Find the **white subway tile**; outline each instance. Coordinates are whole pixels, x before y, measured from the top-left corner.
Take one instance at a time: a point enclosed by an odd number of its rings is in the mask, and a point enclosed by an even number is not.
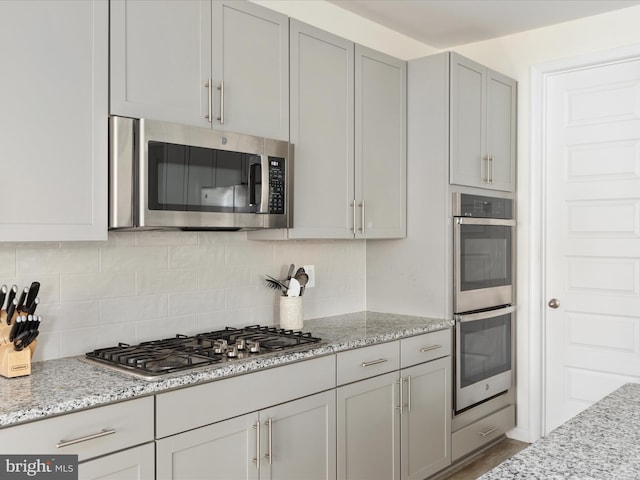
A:
[[[12,277],[16,275],[16,252],[15,248],[3,246],[0,250],[0,278],[5,277]],[[0,280],[0,282],[4,283],[4,280]]]
[[[100,340],[100,328],[96,326],[95,327],[91,327],[64,331],[60,333],[60,352],[61,356],[65,356],[82,355],[98,347]]]
[[[35,362],[59,358],[63,356],[60,352],[60,342],[61,332],[42,332],[38,337],[36,347],[32,358],[32,362]]]
[[[230,243],[247,242],[247,237],[246,232],[234,232],[214,231],[209,232],[198,232],[198,243],[201,245],[224,245]]]
[[[273,262],[273,249],[272,242],[255,242],[246,241],[226,245],[226,261],[227,265],[241,265],[250,266],[259,263],[264,264]]]
[[[200,290],[209,290],[214,289],[238,287],[242,288],[251,286],[256,284],[252,280],[251,271],[251,267],[245,266],[221,266],[216,268],[200,268],[198,271],[198,284]]]
[[[56,274],[99,272],[99,249],[96,247],[89,247],[75,248],[66,247],[62,248],[17,248],[17,273],[22,276],[27,275]]]
[[[164,246],[175,245],[186,245],[190,244],[195,245],[198,241],[198,236],[197,232],[171,231],[141,231],[139,232],[135,232],[136,245],[143,246],[155,246],[160,245]]]
[[[135,339],[135,323],[128,323],[126,324],[122,324],[102,325],[98,327],[99,334],[99,338],[94,348],[89,348],[84,351],[87,352],[96,348],[100,348],[111,347],[120,343],[124,343],[133,344],[137,343]]]
[[[57,304],[45,304],[39,305],[37,314],[43,316],[43,320],[40,326],[40,331],[46,332],[53,331],[61,331],[99,325],[99,305],[98,301],[85,301],[83,302],[72,302]]]
[[[142,320],[147,320],[167,317],[168,313],[168,296],[165,294],[161,295],[154,295],[132,296],[100,300],[100,324],[104,325],[126,323],[131,323]]]
[[[136,334],[135,343],[173,337],[178,333],[188,335],[198,333],[198,319],[196,315],[191,316],[173,317],[148,321],[144,321],[136,322]]]
[[[191,270],[170,270],[168,271],[162,271],[138,272],[136,282],[136,291],[138,295],[147,295],[163,293],[169,293],[185,291],[197,291],[198,279],[197,271]]]
[[[135,292],[135,274],[128,272],[106,272],[98,274],[61,275],[61,280],[60,293],[61,302],[72,302],[76,301],[98,299],[120,297],[131,295]]]
[[[169,250],[169,269],[189,269],[208,268],[212,269],[221,268],[225,265],[225,252],[224,247],[218,246],[172,246]]]
[[[168,269],[168,247],[160,246],[132,247],[127,246],[122,247],[106,248],[100,249],[101,261],[101,271],[105,272],[116,271],[135,271]]]
[[[272,290],[266,288],[246,286],[248,287],[236,288],[230,288],[225,290],[226,300],[226,309],[250,308],[254,308],[258,306],[265,306],[270,305],[277,301],[277,294]]]
[[[240,327],[250,325],[256,323],[252,321],[251,308],[245,308],[243,309],[238,309],[207,313],[198,315],[198,330],[203,332],[219,330],[228,327]]]
[[[188,292],[169,294],[169,316],[174,316],[198,314],[221,311],[225,310],[225,292],[221,289],[216,290],[209,290],[194,292]]]

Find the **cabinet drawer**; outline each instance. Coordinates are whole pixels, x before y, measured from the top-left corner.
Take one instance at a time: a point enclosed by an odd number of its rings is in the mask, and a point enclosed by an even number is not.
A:
[[[361,348],[343,352],[337,354],[337,384],[340,385],[352,382],[382,374],[399,369],[399,342],[395,341]]]
[[[413,337],[405,338],[400,341],[401,363],[402,368],[443,357],[451,355],[452,347],[452,333],[450,328]]]
[[[452,460],[456,460],[478,448],[501,436],[508,430],[515,426],[515,407],[511,405],[475,422],[468,426],[452,434]]]
[[[244,375],[223,379],[202,385],[185,388],[156,395],[157,418],[156,423],[156,437],[161,438],[191,429],[221,421],[232,417],[255,411],[326,390],[335,388],[335,356],[331,355]]]
[[[154,440],[154,401],[152,396],[138,399],[104,406],[3,429],[0,430],[0,443],[3,453],[10,454],[77,454],[80,461]]]

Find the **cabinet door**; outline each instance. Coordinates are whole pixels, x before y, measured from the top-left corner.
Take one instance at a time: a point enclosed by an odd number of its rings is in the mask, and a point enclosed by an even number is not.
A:
[[[486,67],[451,52],[450,80],[450,183],[454,184],[481,187],[488,187],[488,164],[485,141],[486,137],[486,103],[485,99]]]
[[[208,127],[208,93],[205,85],[211,74],[211,2],[207,0],[165,0],[158,2],[143,0],[111,0],[111,84],[110,113],[137,118],[147,118]]]
[[[327,480],[336,478],[336,410],[335,389],[264,410],[260,412],[263,436],[262,447],[263,454],[260,467],[262,479],[287,480]]]
[[[289,140],[289,32],[287,16],[249,2],[227,1],[213,1],[213,80],[216,90],[213,119],[215,127],[224,130],[285,140]]]
[[[355,61],[355,193],[357,212],[356,236],[364,238],[400,238],[406,236],[406,62],[357,45]]]
[[[102,240],[107,238],[107,134],[108,64],[108,4],[106,0],[85,2],[15,1],[0,1],[0,55],[3,73],[0,77],[0,157],[2,161],[3,187],[0,191],[0,241],[53,241]]]
[[[402,480],[422,480],[451,464],[451,357],[446,357],[441,359],[411,367],[401,371],[403,383],[406,388],[405,400],[406,406],[402,421]]]
[[[294,151],[294,228],[289,232],[291,238],[353,238],[354,160],[354,43],[291,19],[291,141]]]
[[[228,480],[257,479],[259,471],[257,463],[254,462],[258,455],[257,428],[259,421],[257,413],[234,418],[156,441],[156,471],[158,480],[164,479],[181,480],[187,479]]]
[[[149,443],[138,447],[129,449],[94,460],[83,463],[78,466],[78,477],[84,480],[155,480],[155,452],[154,443]]]
[[[338,458],[338,479],[394,480],[400,478],[400,415],[398,393],[398,372],[393,372],[337,388],[337,398],[338,430],[337,434]]]
[[[487,154],[491,156],[491,174],[492,182],[488,187],[493,189],[509,191],[515,191],[516,174],[515,170],[516,162],[516,81],[491,70],[487,70]]]

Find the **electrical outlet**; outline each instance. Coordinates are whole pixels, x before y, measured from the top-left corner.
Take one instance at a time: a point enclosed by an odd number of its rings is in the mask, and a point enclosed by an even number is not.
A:
[[[313,265],[305,265],[303,267],[309,278],[307,284],[306,283],[306,288],[310,288],[315,287],[315,280],[316,282],[315,273],[315,266]]]

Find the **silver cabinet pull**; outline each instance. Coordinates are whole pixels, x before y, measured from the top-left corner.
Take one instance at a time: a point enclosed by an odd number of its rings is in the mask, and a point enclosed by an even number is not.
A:
[[[356,210],[356,203],[354,199],[354,202],[349,205],[352,207],[353,221],[353,223],[352,230],[354,234],[357,233],[357,229],[356,225],[357,221]]]
[[[553,297],[550,301],[549,299],[548,306],[551,308],[555,309],[559,308],[560,304],[560,302],[558,299],[554,298]]]
[[[495,171],[494,156],[492,155],[489,156],[490,166],[490,170],[489,183],[492,184],[494,183],[494,173]]]
[[[273,461],[272,446],[273,445],[272,438],[272,418],[269,418],[265,423],[265,424],[268,428],[268,450],[264,457],[268,459],[270,465],[272,465]]]
[[[381,358],[379,359],[366,362],[362,362],[361,365],[362,367],[366,367],[375,365],[387,362],[388,360],[389,359]]]
[[[208,95],[207,110],[208,113],[205,116],[209,123],[212,123],[212,81],[210,77],[205,84],[205,88],[207,88]]]
[[[69,440],[60,440],[56,446],[58,448],[62,448],[79,443],[95,439],[106,436],[111,435],[116,433],[116,429],[104,429],[99,432],[78,438]]]
[[[255,464],[258,471],[260,470],[260,421],[258,420],[252,427],[256,432],[256,457],[252,459]]]
[[[217,87],[217,88],[220,92],[220,116],[216,119],[220,121],[220,124],[224,124],[224,83],[222,80]]]
[[[407,385],[408,389],[407,394],[407,411],[410,412],[411,412],[411,377],[409,374],[407,377]]]
[[[366,201],[362,200],[359,205],[361,209],[361,225],[360,232],[364,234],[365,232],[365,202]]]
[[[487,430],[483,432],[479,432],[482,437],[485,437],[498,430],[498,427],[492,427]]]
[[[395,383],[399,385],[399,406],[396,407],[397,410],[399,410],[401,416],[403,413],[403,402],[404,404],[403,395],[403,382],[404,384],[402,377],[395,382]]]
[[[487,154],[482,157],[481,162],[481,170],[483,165],[486,166],[484,170],[485,174],[482,179],[483,182],[489,184],[490,182],[490,156]]]
[[[435,344],[426,347],[422,347],[420,350],[421,353],[425,353],[429,351],[435,350],[443,347],[440,345]]]

